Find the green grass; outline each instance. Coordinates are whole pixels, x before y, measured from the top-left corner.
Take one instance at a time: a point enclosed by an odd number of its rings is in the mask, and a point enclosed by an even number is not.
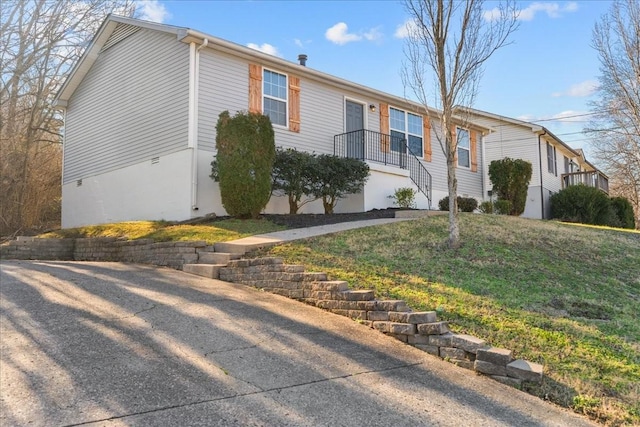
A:
[[[403,299],[416,310],[437,310],[441,318],[450,322],[453,330],[483,338],[493,345],[512,349],[517,357],[544,364],[545,378],[542,384],[526,386],[526,391],[586,414],[606,425],[640,425],[640,234],[632,232],[578,227],[552,222],[535,221],[503,216],[462,214],[460,218],[463,246],[455,251],[443,246],[447,236],[447,217],[440,216],[323,236],[275,247],[262,252],[284,257],[287,262],[304,264],[308,270],[325,271],[333,278],[349,281],[352,287],[376,289],[376,296]]]
[[[252,220],[244,220],[231,219],[191,225],[187,224],[179,224],[163,221],[138,221],[99,225],[53,231],[39,236],[46,238],[68,238],[111,237],[124,238],[133,240],[147,238],[157,241],[186,241],[203,240],[210,244],[238,239],[243,237],[282,230],[284,227],[276,225],[264,219]]]

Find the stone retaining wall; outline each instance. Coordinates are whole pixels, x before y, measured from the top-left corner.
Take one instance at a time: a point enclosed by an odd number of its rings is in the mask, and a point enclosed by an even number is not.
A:
[[[19,259],[92,261],[127,262],[158,265],[181,269],[184,264],[197,263],[199,252],[209,252],[214,250],[212,246],[208,246],[205,241],[185,242],[155,242],[151,239],[129,240],[122,240],[115,238],[95,238],[55,239],[24,237],[19,238],[0,247],[0,256],[4,259]]]
[[[518,387],[525,381],[541,382],[543,369],[542,365],[521,360],[514,360],[511,350],[492,347],[483,340],[472,336],[452,333],[446,321],[439,321],[435,311],[413,312],[403,300],[376,300],[372,290],[349,290],[347,282],[327,280],[327,274],[306,272],[302,265],[285,265],[281,258],[260,258],[256,259],[231,260],[227,266],[220,269],[220,280],[254,286],[273,293],[296,299],[340,315],[346,316],[408,344],[468,369],[491,376],[495,380]]]

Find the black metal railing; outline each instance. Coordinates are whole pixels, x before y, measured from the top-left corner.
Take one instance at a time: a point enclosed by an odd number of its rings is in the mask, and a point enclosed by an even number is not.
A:
[[[334,154],[338,156],[355,158],[382,164],[396,166],[409,171],[411,180],[426,197],[430,208],[432,200],[432,177],[423,164],[407,145],[406,139],[364,129],[334,135]]]
[[[608,178],[599,171],[586,171],[582,172],[578,172],[562,174],[561,176],[563,189],[575,185],[584,185],[597,188],[608,194],[609,193]]]

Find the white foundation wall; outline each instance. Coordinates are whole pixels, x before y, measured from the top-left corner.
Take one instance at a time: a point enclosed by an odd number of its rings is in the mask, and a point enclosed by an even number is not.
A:
[[[183,220],[191,218],[190,192],[191,172],[191,150],[184,150],[179,152],[160,157],[155,160],[151,160],[91,177],[83,178],[80,187],[77,180],[62,186],[62,228],[66,228],[123,221],[144,220]]]

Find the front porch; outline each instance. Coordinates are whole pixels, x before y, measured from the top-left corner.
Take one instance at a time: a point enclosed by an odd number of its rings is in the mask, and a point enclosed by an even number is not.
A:
[[[408,171],[410,179],[420,192],[426,196],[430,208],[432,201],[432,177],[418,157],[411,151],[407,144],[406,139],[365,129],[361,129],[334,136],[334,156],[356,158],[361,160],[375,163],[386,166],[399,168]]]
[[[564,189],[570,186],[582,184],[590,187],[594,187],[601,190],[607,194],[609,193],[608,182],[608,177],[601,172],[596,170],[597,171],[591,171],[567,173],[561,175],[562,187]]]

